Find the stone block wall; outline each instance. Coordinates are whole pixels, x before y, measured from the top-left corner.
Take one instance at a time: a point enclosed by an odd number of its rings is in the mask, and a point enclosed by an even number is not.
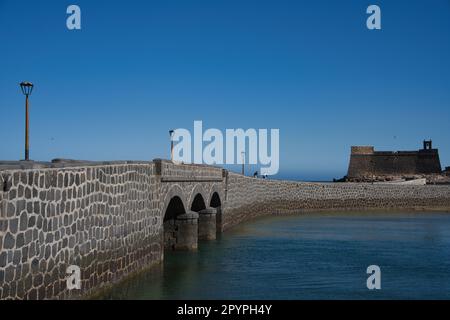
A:
[[[215,180],[222,181],[224,169],[217,167],[205,165],[195,164],[175,164],[170,161],[157,159],[158,160],[154,160],[156,167],[156,173],[161,175],[162,179],[167,179],[167,181],[173,180],[174,181],[202,181]]]
[[[71,298],[88,294],[106,285],[112,284],[125,276],[161,260],[163,256],[159,188],[152,163],[52,169],[0,171],[0,257],[0,299],[38,299]],[[66,291],[66,268],[71,265],[79,266],[81,270],[82,290]]]
[[[225,230],[242,222],[258,216],[272,214],[289,214],[320,210],[393,209],[450,209],[450,185],[403,186],[349,183],[312,183],[257,179],[229,173],[227,189],[227,201],[223,208],[222,229]]]

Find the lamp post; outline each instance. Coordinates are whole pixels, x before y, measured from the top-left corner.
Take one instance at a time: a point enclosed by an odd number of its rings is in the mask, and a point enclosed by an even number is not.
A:
[[[25,161],[29,161],[29,105],[28,101],[29,95],[31,95],[34,85],[32,83],[28,82],[23,82],[19,84],[23,93],[26,97],[26,105],[25,126]]]
[[[170,139],[171,143],[170,148],[170,158],[172,162],[173,160],[173,146],[174,148],[173,140],[173,136],[175,131],[173,130],[169,130]]]

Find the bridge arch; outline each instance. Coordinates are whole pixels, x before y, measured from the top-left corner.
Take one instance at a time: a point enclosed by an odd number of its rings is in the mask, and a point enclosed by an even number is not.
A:
[[[195,212],[199,212],[206,209],[206,205],[205,200],[201,193],[197,193],[193,199],[191,205],[190,210]]]
[[[214,192],[211,196],[210,203],[210,207],[215,208],[221,207],[221,200],[219,194],[216,192]]]
[[[164,222],[169,220],[173,220],[177,218],[177,216],[187,213],[186,212],[183,202],[179,196],[175,196],[170,199],[170,200],[164,212]]]
[[[215,184],[210,188],[209,193],[208,202],[208,206],[215,209],[216,213],[215,219],[217,220],[215,222],[216,226],[216,233],[221,233],[223,229],[223,213],[222,206],[225,199],[224,192],[220,185],[216,184]]]
[[[172,216],[174,212],[177,213],[174,218],[178,215],[186,213],[186,202],[184,194],[182,188],[178,185],[173,185],[166,194],[164,199],[163,208],[162,206],[163,221],[167,221],[166,217],[169,212],[169,216]],[[169,209],[169,204],[171,206]],[[167,210],[170,209],[170,212]]]
[[[175,184],[167,193],[165,197],[162,214],[164,215],[163,222],[163,226],[164,248],[174,250],[197,250],[198,234],[198,214],[186,209],[186,202],[181,187]]]
[[[203,185],[199,183],[192,188],[192,189],[189,195],[188,202],[189,204],[188,208],[193,211],[197,212],[206,208],[207,207],[208,195],[205,191]]]
[[[222,206],[224,200],[224,194],[221,187],[219,185],[215,184],[210,188],[208,195],[209,194],[208,200],[208,204],[210,207],[217,208]]]

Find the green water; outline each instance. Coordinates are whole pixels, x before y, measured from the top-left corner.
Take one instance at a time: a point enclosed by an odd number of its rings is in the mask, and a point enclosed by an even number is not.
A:
[[[102,298],[113,299],[450,299],[450,213],[335,213],[261,218],[239,226],[222,234],[219,240],[200,243],[198,252],[166,252],[165,261],[162,265],[116,287]],[[367,277],[366,270],[369,265],[378,265],[381,269],[381,290],[368,290],[366,284]]]

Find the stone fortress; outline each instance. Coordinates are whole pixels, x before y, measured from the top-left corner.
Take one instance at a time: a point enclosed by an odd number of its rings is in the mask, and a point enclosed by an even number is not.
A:
[[[390,181],[403,179],[410,180],[420,178],[426,178],[428,182],[432,183],[439,182],[449,182],[441,168],[438,149],[433,149],[432,141],[423,141],[423,149],[416,151],[400,151],[396,152],[390,151],[375,151],[373,146],[352,146],[349,166],[346,181],[355,182]]]
[[[252,178],[230,172],[222,168],[203,165],[176,164],[169,161],[157,159],[150,162],[88,162],[57,160],[50,163],[18,162],[0,163],[0,299],[72,299],[89,297],[134,274],[161,262],[164,258],[164,250],[196,250],[202,241],[215,240],[216,234],[257,216],[275,214],[297,214],[308,211],[337,210],[397,209],[402,210],[450,210],[450,185],[380,185],[364,183],[315,183],[260,179]],[[81,289],[67,289],[67,268],[74,265],[81,269]]]

